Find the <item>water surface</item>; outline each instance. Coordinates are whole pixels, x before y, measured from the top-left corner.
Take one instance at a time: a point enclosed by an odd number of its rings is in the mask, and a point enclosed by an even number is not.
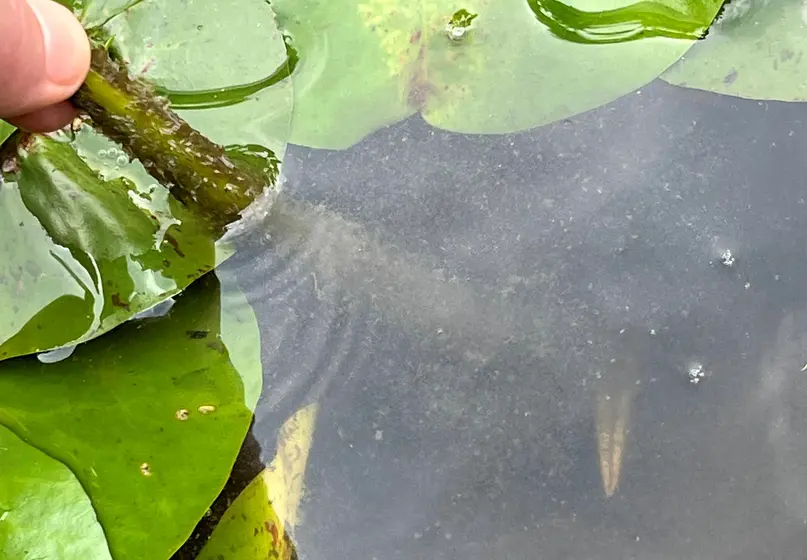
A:
[[[278,426],[299,406],[318,399],[321,407],[306,478],[307,489],[297,535],[300,559],[444,559],[800,558],[807,541],[807,409],[807,343],[807,191],[804,187],[807,109],[797,104],[757,103],[653,84],[608,106],[550,126],[512,135],[465,136],[432,129],[417,117],[379,131],[351,149],[339,152],[291,148],[284,161],[284,195],[260,231],[244,239],[241,253],[223,266],[247,291],[262,327],[265,386],[254,429],[267,461],[272,458]],[[606,498],[597,433],[598,401],[616,387],[629,389],[629,414],[618,485]]]

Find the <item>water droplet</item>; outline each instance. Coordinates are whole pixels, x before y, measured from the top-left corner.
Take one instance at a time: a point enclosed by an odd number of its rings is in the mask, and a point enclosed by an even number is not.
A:
[[[202,414],[208,414],[214,412],[216,409],[216,407],[212,405],[202,405],[198,407],[198,411]]]
[[[52,350],[47,352],[40,353],[36,356],[41,363],[49,364],[61,361],[70,357],[74,351],[76,347],[74,344],[73,346],[69,346]]]
[[[185,409],[179,409],[175,414],[176,418],[183,421],[188,419],[189,417],[189,410]]]

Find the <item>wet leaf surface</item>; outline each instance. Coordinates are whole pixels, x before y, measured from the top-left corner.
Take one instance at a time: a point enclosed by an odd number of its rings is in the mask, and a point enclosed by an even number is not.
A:
[[[686,57],[663,75],[663,79],[671,84],[747,98],[768,100],[799,101],[807,100],[805,89],[807,82],[807,60],[803,59],[807,43],[807,26],[802,2],[791,0],[772,2],[768,0],[746,0],[729,3],[722,20],[713,27],[708,38],[693,48]]]
[[[280,1],[273,3],[281,28],[288,33],[301,58],[295,73],[295,111],[290,141],[311,147],[342,148],[352,145],[370,132],[417,112],[435,127],[466,133],[503,133],[522,130],[566,118],[605,104],[650,82],[685,53],[694,41],[661,37],[610,44],[581,44],[563,40],[537,19],[534,5],[524,0],[472,0],[459,4],[435,0],[407,5],[388,0]],[[660,3],[672,13],[681,13],[707,27],[721,4],[715,0],[685,2],[670,0]],[[595,4],[598,10],[623,8],[626,3],[612,0]],[[461,26],[456,25],[457,14],[467,13]]]
[[[6,175],[0,212],[4,213],[3,264],[0,303],[8,311],[0,327],[0,358],[7,358],[74,344],[94,338],[165,299],[176,294],[216,264],[216,250],[213,239],[184,207],[168,196],[168,190],[153,182],[138,162],[132,162],[111,144],[85,127],[73,143],[38,136],[23,150],[18,172]]]
[[[2,468],[2,483],[0,487],[0,556],[10,559],[47,558],[101,560],[112,560],[107,543],[90,501],[79,482],[65,465],[26,443],[5,427],[0,426],[0,464]]]
[[[88,492],[115,557],[137,559],[167,558],[182,544],[224,485],[249,425],[261,384],[258,333],[254,315],[242,295],[231,286],[222,299],[217,278],[208,274],[184,293],[166,316],[129,323],[101,338],[78,347],[71,357],[53,364],[40,364],[32,357],[9,360],[0,365],[0,423],[49,456],[66,464]]]

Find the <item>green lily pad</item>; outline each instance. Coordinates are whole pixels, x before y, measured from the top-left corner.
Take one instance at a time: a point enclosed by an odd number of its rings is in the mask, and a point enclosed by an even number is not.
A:
[[[90,497],[114,557],[130,560],[168,558],[186,539],[225,484],[251,420],[260,387],[261,376],[259,335],[255,318],[244,297],[232,286],[224,290],[227,297],[221,298],[218,279],[210,273],[187,289],[166,316],[131,322],[91,342],[79,346],[71,356],[54,364],[41,364],[33,356],[0,363],[0,423],[35,447],[70,468]],[[86,558],[54,556],[66,560]],[[0,488],[6,484],[5,469]]]
[[[2,468],[2,480],[0,484],[0,557],[11,559],[55,558],[67,560],[112,560],[105,537],[89,499],[78,481],[66,466],[24,442],[6,428],[0,426],[0,464]]]
[[[389,0],[275,0],[273,4],[281,29],[288,33],[300,58],[294,73],[295,107],[290,140],[294,143],[323,148],[346,148],[380,127],[419,111],[425,120],[436,127],[464,133],[508,133],[549,123],[601,106],[653,80],[684,54],[694,41],[674,32],[674,23],[668,35],[645,38],[640,41],[620,33],[626,25],[657,20],[659,11],[669,20],[679,16],[685,29],[707,29],[722,2],[718,0],[669,0],[631,5],[619,0],[573,3],[581,9],[595,7],[603,12],[573,12],[588,15],[582,20],[608,19],[618,41],[610,41],[607,30],[595,29],[601,37],[586,44],[559,38],[558,30],[538,19],[545,0],[487,0],[403,2]],[[566,21],[567,28],[578,22]]]
[[[168,195],[168,191],[150,178],[138,162],[131,162],[109,142],[84,127],[72,144],[46,137],[34,137],[22,151],[17,172],[8,175],[0,193],[0,211],[5,229],[0,248],[4,255],[0,265],[0,305],[6,312],[0,326],[0,359],[81,343],[90,340],[186,288],[190,283],[217,263],[215,242],[190,212]],[[107,172],[96,172],[87,164],[106,157]]]
[[[731,9],[713,27],[708,38],[697,45],[677,64],[661,77],[670,84],[746,98],[768,100],[807,101],[807,61],[804,56],[807,45],[807,14],[800,0],[782,0],[777,2],[741,0],[728,5]]]

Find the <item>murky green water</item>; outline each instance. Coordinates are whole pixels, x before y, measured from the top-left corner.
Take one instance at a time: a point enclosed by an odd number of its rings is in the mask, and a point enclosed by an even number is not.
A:
[[[377,133],[346,152],[293,148],[284,160],[285,192],[262,232],[244,240],[244,251],[223,267],[246,288],[262,326],[265,386],[255,431],[267,461],[273,456],[277,427],[299,406],[316,399],[321,403],[297,536],[300,559],[445,559],[799,558],[807,540],[807,433],[804,426],[807,374],[806,316],[807,208],[804,185],[805,113],[803,106],[722,98],[656,83],[607,107],[552,126],[505,136],[466,136],[433,130],[416,117]],[[601,408],[606,396],[625,410],[617,487],[602,474],[597,425],[614,410]]]

